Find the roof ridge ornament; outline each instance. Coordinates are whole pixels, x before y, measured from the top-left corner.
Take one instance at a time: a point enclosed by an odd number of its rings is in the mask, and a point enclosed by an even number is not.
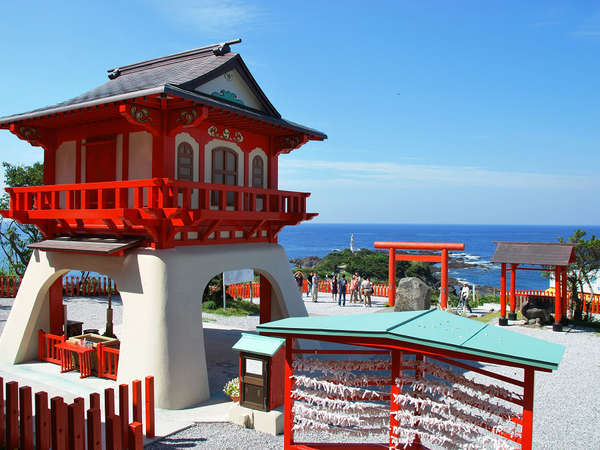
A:
[[[213,48],[213,54],[217,56],[222,56],[230,52],[230,45],[236,44],[242,42],[241,38],[223,42],[219,44],[218,45],[214,50]]]

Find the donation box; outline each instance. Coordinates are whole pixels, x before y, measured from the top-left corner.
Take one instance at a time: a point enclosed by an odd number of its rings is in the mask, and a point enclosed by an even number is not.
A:
[[[240,352],[239,370],[240,388],[240,406],[265,411],[269,411],[283,405],[284,391],[285,339],[269,337],[252,334],[243,333],[241,338],[232,348]]]

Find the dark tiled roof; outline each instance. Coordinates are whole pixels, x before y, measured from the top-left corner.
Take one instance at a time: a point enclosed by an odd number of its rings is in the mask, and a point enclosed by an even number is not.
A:
[[[497,245],[492,261],[498,263],[509,263],[536,265],[567,266],[573,259],[573,244],[551,243],[523,242],[495,242]]]
[[[229,43],[222,43],[116,68],[108,70],[110,80],[95,88],[69,100],[25,113],[0,118],[0,124],[33,118],[41,115],[55,113],[99,103],[104,103],[144,95],[167,93],[183,97],[255,117],[286,126],[326,138],[326,135],[316,130],[283,120],[257,84],[239,55],[229,51]],[[216,75],[236,67],[249,86],[264,105],[266,113],[240,105],[230,103],[192,90],[196,86]]]

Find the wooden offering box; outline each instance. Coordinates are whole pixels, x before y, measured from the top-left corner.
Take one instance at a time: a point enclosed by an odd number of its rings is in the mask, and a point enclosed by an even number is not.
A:
[[[240,405],[248,408],[267,411],[277,408],[283,404],[284,384],[285,339],[242,333],[242,337],[232,348],[240,352]]]
[[[91,333],[88,333],[80,335],[71,337],[66,341],[77,345],[81,345],[85,339],[86,342],[92,342],[92,346],[95,350],[100,342],[104,347],[119,348],[121,342],[117,339]],[[97,375],[98,360],[96,350],[91,355],[91,359],[92,373]],[[79,366],[75,363],[77,368]]]

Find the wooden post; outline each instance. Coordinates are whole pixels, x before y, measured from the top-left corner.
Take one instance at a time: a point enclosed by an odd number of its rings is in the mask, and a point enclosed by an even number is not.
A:
[[[532,433],[533,417],[534,395],[534,369],[530,367],[524,368],[524,381],[523,404],[523,409],[522,440],[521,448],[524,450],[530,450],[532,447]]]
[[[142,450],[143,446],[142,423],[135,421],[128,426],[129,430],[129,441],[128,445],[130,450]]]
[[[48,407],[48,394],[42,391],[35,394],[35,446],[37,450],[46,450],[50,449],[50,411]]]
[[[113,414],[112,416],[105,421],[106,427],[106,450],[122,450],[122,435],[121,418],[117,415]]]
[[[390,396],[390,420],[389,443],[389,449],[397,448],[393,441],[399,436],[393,429],[398,426],[398,421],[395,414],[399,409],[398,403],[394,401],[394,395],[398,395],[401,390],[401,386],[396,385],[395,378],[401,378],[402,353],[398,350],[392,350],[392,367],[391,374],[392,382]]]
[[[51,400],[51,434],[52,450],[67,450],[67,412],[66,405],[62,397],[53,397]]]
[[[19,390],[20,436],[20,450],[33,450],[33,425],[32,402],[32,391],[30,386],[21,386]]]
[[[146,420],[146,438],[153,438],[155,435],[155,419],[154,396],[154,376],[147,376],[145,379],[145,398]]]
[[[554,272],[555,282],[555,322],[553,325],[553,331],[562,331],[562,326],[561,322],[562,316],[561,293],[560,273],[560,269],[557,265]]]
[[[284,409],[284,449],[286,450],[290,449],[294,441],[294,434],[292,429],[293,423],[292,411],[293,401],[292,397],[293,383],[293,355],[292,351],[294,346],[294,338],[286,337],[285,352],[286,357],[285,366],[285,386]]]
[[[561,290],[562,314],[563,324],[566,325],[568,324],[568,319],[567,315],[568,307],[568,300],[567,277],[567,266],[560,266],[561,276]],[[583,304],[585,304],[585,295],[583,299]]]
[[[448,249],[441,249],[441,274],[440,297],[440,303],[441,309],[445,310],[447,309],[448,293]]]
[[[271,285],[269,281],[265,276],[261,274],[260,277],[260,307],[259,320],[261,324],[271,321]]]
[[[519,264],[510,263],[510,285],[511,283],[510,292],[510,311],[508,315],[508,320],[517,320],[516,310],[515,312],[516,304],[516,270]]]
[[[119,387],[119,414],[121,422],[121,445],[123,449],[126,449],[128,444],[128,434],[129,412],[129,399],[128,397],[129,393],[128,384],[120,384]]]
[[[14,449],[18,448],[19,444],[18,408],[18,383],[14,381],[6,382],[6,440],[8,449]]]
[[[5,412],[4,389],[4,382],[2,377],[0,377],[0,447],[5,447],[5,434],[6,436],[5,427],[5,416],[4,412]]]
[[[90,396],[90,405],[89,409],[100,409],[100,394],[98,393],[91,393]]]
[[[75,402],[68,407],[69,413],[69,450],[85,450],[85,422],[84,399],[79,397],[73,401]]]
[[[501,312],[501,316],[499,320],[499,325],[504,326],[508,325],[508,320],[506,317],[506,263],[501,263],[501,279],[500,296]]]
[[[90,408],[87,412],[87,450],[102,450],[101,422],[101,413],[99,408]]]
[[[49,299],[50,329],[50,334],[61,335],[65,331],[64,326],[65,322],[63,304],[63,277],[61,276],[51,285],[48,292]]]
[[[140,380],[134,380],[132,383],[132,405],[133,411],[132,418],[133,422],[142,422],[142,389]]]
[[[395,306],[396,281],[396,270],[395,266],[396,262],[395,255],[395,251],[394,247],[389,249],[388,262],[388,306]]]
[[[112,388],[106,388],[104,392],[105,406],[105,422],[107,422],[108,417],[114,415],[114,389]]]

